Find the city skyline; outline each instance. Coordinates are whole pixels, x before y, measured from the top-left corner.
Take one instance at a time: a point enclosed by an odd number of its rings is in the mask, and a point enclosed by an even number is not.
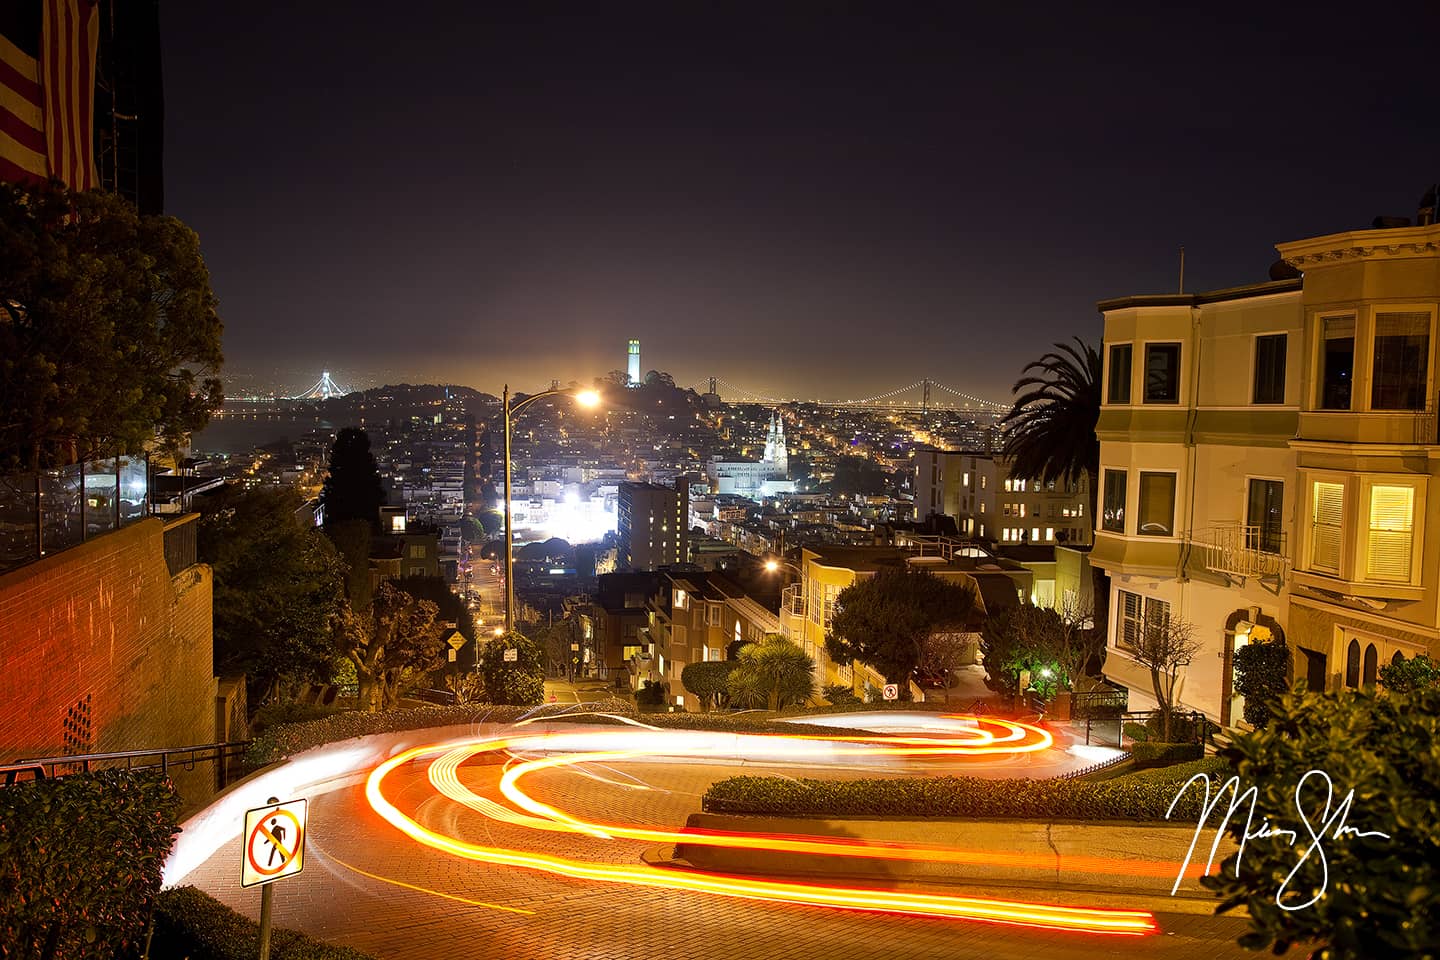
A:
[[[1419,5],[1345,23],[1262,11],[1189,23],[1177,13],[1103,24],[1085,14],[949,13],[905,20],[862,11],[818,16],[630,9],[601,16],[454,10],[427,17],[325,16],[302,10],[234,18],[213,9],[176,7],[165,16],[168,209],[199,231],[226,322],[227,372],[254,371],[280,348],[304,370],[391,371],[482,388],[594,377],[620,366],[617,345],[636,335],[646,343],[646,369],[666,369],[686,384],[714,374],[774,396],[859,396],[930,375],[1001,400],[1024,366],[1057,340],[1100,336],[1099,298],[1176,290],[1181,245],[1187,248],[1186,289],[1214,289],[1265,280],[1276,243],[1366,226],[1376,214],[1409,216],[1434,178],[1440,134],[1426,116],[1423,48],[1436,12]],[[1335,83],[1313,93],[1306,78],[1332,75],[1335,45],[1387,50],[1385,84]],[[1360,161],[1360,142],[1384,142],[1389,159],[1380,175]]]

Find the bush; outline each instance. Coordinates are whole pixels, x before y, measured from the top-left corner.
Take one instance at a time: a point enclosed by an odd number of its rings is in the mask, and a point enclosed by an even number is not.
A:
[[[258,955],[258,924],[192,886],[163,890],[156,905],[154,934],[149,954],[154,960],[251,960]],[[369,956],[349,948],[325,943],[291,930],[272,929],[270,957],[274,960],[370,960]]]
[[[250,731],[252,735],[257,735],[272,727],[284,724],[307,722],[326,718],[340,711],[340,708],[294,702],[281,702],[264,705],[260,708],[250,722]]]
[[[253,739],[245,754],[245,765],[254,769],[280,761],[311,748],[352,738],[376,734],[457,725],[491,723],[510,723],[538,716],[563,717],[570,712],[595,712],[633,714],[635,708],[625,701],[613,699],[580,704],[556,704],[531,707],[479,704],[444,706],[428,706],[375,713],[354,711],[344,711],[321,720],[273,727]]]
[[[1265,727],[1270,717],[1269,705],[1286,692],[1290,662],[1290,651],[1282,642],[1249,642],[1236,651],[1234,659],[1235,678],[1234,685],[1236,693],[1244,697],[1244,720],[1257,728]]]
[[[727,688],[730,702],[738,706],[764,708],[777,711],[787,706],[804,704],[814,693],[814,660],[797,644],[777,634],[768,634],[761,642],[745,644],[740,648],[734,668],[728,675]]]
[[[636,705],[643,709],[658,709],[666,705],[666,685],[662,682],[646,680],[640,689],[636,691],[635,696]]]
[[[1137,742],[1145,742],[1152,739],[1148,723],[1139,723],[1126,721],[1122,724],[1123,735]]]
[[[727,681],[730,673],[735,668],[735,663],[731,661],[703,661],[689,664],[682,669],[681,682],[685,689],[698,698],[703,710],[723,706],[728,693]]]
[[[824,686],[822,693],[824,697],[832,706],[843,707],[863,704],[861,698],[856,695],[850,686],[842,684]]]
[[[491,702],[496,704],[525,706],[540,704],[544,699],[544,679],[543,652],[537,644],[520,634],[514,633],[507,636],[494,638],[484,645],[481,670],[487,695]],[[504,660],[505,651],[516,650],[516,658],[513,662]]]
[[[1208,733],[1219,728],[1202,715],[1198,715],[1188,712],[1172,711],[1170,721],[1169,742],[1175,743],[1190,742],[1201,742]],[[1153,742],[1167,742],[1164,732],[1163,717],[1161,711],[1155,709],[1145,721],[1146,736],[1134,738]]]
[[[1427,687],[1440,687],[1440,663],[1425,655],[1419,655],[1380,667],[1378,678],[1379,684],[1392,693],[1412,693]]]
[[[1168,743],[1151,741],[1133,743],[1130,753],[1137,768],[1164,766],[1189,761],[1197,760],[1203,757],[1203,746],[1197,743]]]
[[[1117,778],[1171,783],[1177,787],[1198,773],[1205,773],[1213,780],[1222,782],[1234,774],[1227,761],[1217,755],[1200,759],[1168,766],[1134,770]]]
[[[0,956],[104,959],[139,950],[153,899],[160,890],[162,866],[177,831],[181,802],[169,781],[149,772],[107,770],[0,787]]]
[[[1440,734],[1440,688],[1431,687],[1409,694],[1377,695],[1371,691],[1329,693],[1307,692],[1299,685],[1273,703],[1268,726],[1239,736],[1220,754],[1233,764],[1243,786],[1257,789],[1253,820],[1301,831],[1301,842],[1292,845],[1282,833],[1252,838],[1244,845],[1243,870],[1237,877],[1235,856],[1226,860],[1218,874],[1201,880],[1223,900],[1219,910],[1245,905],[1252,929],[1239,942],[1254,951],[1271,947],[1278,956],[1294,944],[1319,944],[1326,959],[1432,957],[1440,935]],[[1333,780],[1334,800],[1350,807],[1346,825],[1362,832],[1378,831],[1390,836],[1336,835],[1338,828],[1324,828],[1325,784],[1307,780],[1305,804],[1311,826],[1323,839],[1323,855],[1300,856],[1309,845],[1308,831],[1296,808],[1299,781],[1311,770],[1321,770]],[[1236,816],[1228,824],[1229,835],[1242,838],[1248,816]],[[1297,871],[1282,900],[1280,883],[1293,871]],[[1309,906],[1297,908],[1322,889],[1325,894]]]
[[[1101,782],[1074,780],[996,780],[960,777],[921,777],[898,779],[823,780],[776,777],[735,777],[713,783],[702,799],[702,808],[708,812],[775,816],[854,817],[889,818],[901,816],[935,818],[1162,821],[1176,795],[1176,785],[1171,781],[1123,777]],[[1194,822],[1201,810],[1199,791],[1190,790],[1178,801],[1173,819]]]

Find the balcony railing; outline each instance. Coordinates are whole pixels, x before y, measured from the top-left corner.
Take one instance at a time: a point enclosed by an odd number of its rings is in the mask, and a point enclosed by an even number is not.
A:
[[[137,521],[149,516],[149,463],[144,457],[122,457],[84,462],[57,469],[0,476],[0,572],[11,570]]]
[[[1218,573],[1245,578],[1278,578],[1284,574],[1286,563],[1285,534],[1259,525],[1228,525],[1210,528],[1197,542],[1202,549],[1206,569]]]

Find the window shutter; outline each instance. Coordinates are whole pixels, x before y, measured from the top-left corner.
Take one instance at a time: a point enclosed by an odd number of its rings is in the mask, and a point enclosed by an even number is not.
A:
[[[1413,528],[1414,489],[1410,487],[1376,485],[1371,490],[1367,576],[1376,579],[1408,581],[1410,577]]]
[[[1311,567],[1339,573],[1342,545],[1342,523],[1344,500],[1344,485],[1339,483],[1317,482],[1313,486],[1313,512],[1311,558]]]

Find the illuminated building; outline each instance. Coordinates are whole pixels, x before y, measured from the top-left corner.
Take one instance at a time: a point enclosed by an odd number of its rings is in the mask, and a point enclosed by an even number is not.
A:
[[[724,461],[714,458],[707,463],[707,473],[713,493],[733,494],[753,499],[760,499],[794,491],[796,485],[788,479],[788,457],[783,418],[779,413],[772,413],[769,420],[763,456],[760,461]]]
[[[617,522],[619,565],[623,570],[655,570],[661,567],[686,563],[688,559],[688,480],[681,478],[673,488],[649,483],[628,482],[620,484],[618,493]]]
[[[1059,543],[1089,544],[1091,537],[1088,481],[1082,477],[1075,483],[1047,482],[1011,476],[1007,459],[986,453],[921,449],[914,452],[916,521],[923,521],[932,514],[954,517],[961,535],[1002,545],[1017,544],[1048,545]]]
[[[640,349],[640,340],[632,338],[628,341],[627,350],[627,372],[629,380],[629,385],[634,386],[642,385]]]
[[[1186,709],[1200,709],[1226,726],[1241,722],[1243,704],[1233,690],[1233,654],[1262,627],[1292,650],[1293,672],[1313,689],[1357,688],[1373,683],[1379,668],[1397,658],[1439,653],[1440,499],[1429,499],[1429,484],[1440,472],[1436,416],[1435,327],[1440,295],[1440,231],[1430,208],[1417,225],[1362,230],[1285,243],[1270,282],[1207,293],[1132,297],[1102,302],[1105,361],[1103,404],[1097,430],[1101,443],[1100,523],[1091,560],[1111,575],[1106,676],[1131,689],[1131,709],[1152,704],[1150,674],[1130,654],[1140,630],[1157,619],[1181,616],[1205,645],[1181,674],[1177,697]]]

